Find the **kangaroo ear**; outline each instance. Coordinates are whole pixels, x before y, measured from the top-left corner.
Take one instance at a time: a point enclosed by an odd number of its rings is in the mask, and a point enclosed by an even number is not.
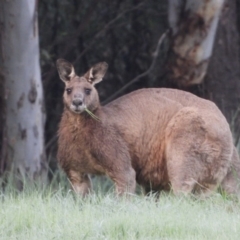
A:
[[[89,82],[94,85],[100,82],[104,76],[108,68],[108,64],[105,62],[101,62],[97,64],[96,64],[84,75],[88,82]]]
[[[65,81],[70,81],[72,77],[76,76],[75,75],[75,71],[73,65],[67,61],[63,59],[58,59],[56,63],[56,64],[60,78],[62,81],[67,82]]]

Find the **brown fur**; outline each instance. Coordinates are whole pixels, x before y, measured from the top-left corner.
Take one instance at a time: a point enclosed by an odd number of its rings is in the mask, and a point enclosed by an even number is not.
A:
[[[233,144],[232,137],[227,121],[215,104],[183,91],[171,89],[142,89],[126,95],[104,106],[100,106],[98,94],[94,85],[101,81],[107,69],[107,63],[100,63],[94,66],[82,77],[77,76],[72,65],[64,60],[58,60],[57,65],[60,77],[66,83],[66,89],[71,89],[70,93],[64,92],[64,101],[65,107],[59,129],[59,143],[58,158],[61,166],[68,176],[76,192],[84,196],[91,191],[91,182],[88,174],[104,174],[108,176],[115,182],[117,193],[122,194],[126,192],[133,193],[137,182],[145,189],[146,193],[150,191],[169,190],[171,185],[174,193],[202,193],[206,194],[217,188],[221,184],[228,193],[238,193],[238,183],[235,176],[240,177],[240,166],[239,157]],[[84,111],[85,106],[92,111],[101,121],[94,119]],[[73,105],[74,101],[81,102],[78,106]]]

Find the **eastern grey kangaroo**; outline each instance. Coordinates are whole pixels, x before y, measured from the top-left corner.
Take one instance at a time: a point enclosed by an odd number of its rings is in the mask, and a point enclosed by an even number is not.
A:
[[[155,88],[138,90],[119,98],[104,106],[100,105],[98,93],[94,86],[102,80],[107,70],[108,65],[104,62],[98,63],[82,76],[76,75],[73,65],[61,58],[56,63],[61,80],[65,83],[65,90],[63,95],[64,109],[59,128],[59,140],[58,161],[70,180],[75,191],[83,196],[91,192],[91,182],[88,174],[104,174],[113,180],[116,186],[116,192],[120,195],[124,193],[135,193],[136,182],[142,186],[146,192],[172,189],[175,194],[182,193],[196,193],[207,194],[213,191],[220,185],[228,193],[239,193],[237,177],[240,177],[240,163],[238,154],[234,145],[229,125],[221,112],[213,102],[205,100],[187,92],[173,89]]]

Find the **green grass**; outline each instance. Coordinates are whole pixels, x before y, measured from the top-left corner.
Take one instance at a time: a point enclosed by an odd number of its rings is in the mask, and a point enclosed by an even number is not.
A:
[[[42,190],[36,187],[26,189],[19,193],[12,190],[7,190],[4,192],[0,192],[0,239],[6,240],[10,239],[27,240],[42,239],[40,240],[59,239],[69,240],[80,239],[195,239],[240,239],[240,204],[238,200],[217,194],[207,199],[203,200],[196,199],[189,197],[177,197],[170,194],[162,194],[157,202],[154,197],[134,196],[131,199],[117,198],[110,192],[105,194],[97,193],[84,200],[75,197],[71,191],[66,189],[65,185],[60,184],[58,188],[47,187],[46,189]]]

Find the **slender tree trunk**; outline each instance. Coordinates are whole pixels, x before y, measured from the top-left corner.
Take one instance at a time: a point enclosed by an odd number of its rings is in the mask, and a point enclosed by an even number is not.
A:
[[[3,155],[1,160],[2,166],[6,166],[6,170],[13,170],[16,182],[21,183],[23,178],[29,178],[34,180],[40,178],[46,180],[46,168],[44,144],[44,109],[42,83],[41,83],[39,59],[39,44],[37,18],[37,1],[31,0],[12,0],[10,1],[0,0],[0,13],[1,35],[0,66],[4,80],[6,119],[4,128],[5,130],[4,143],[2,149]]]
[[[203,0],[169,0],[169,24],[172,30],[172,42],[171,53],[169,59],[169,71],[171,80],[181,86],[187,86],[202,83],[204,77],[206,73],[209,62],[212,52],[215,35],[219,18],[224,1],[225,0],[211,0],[207,1]]]

